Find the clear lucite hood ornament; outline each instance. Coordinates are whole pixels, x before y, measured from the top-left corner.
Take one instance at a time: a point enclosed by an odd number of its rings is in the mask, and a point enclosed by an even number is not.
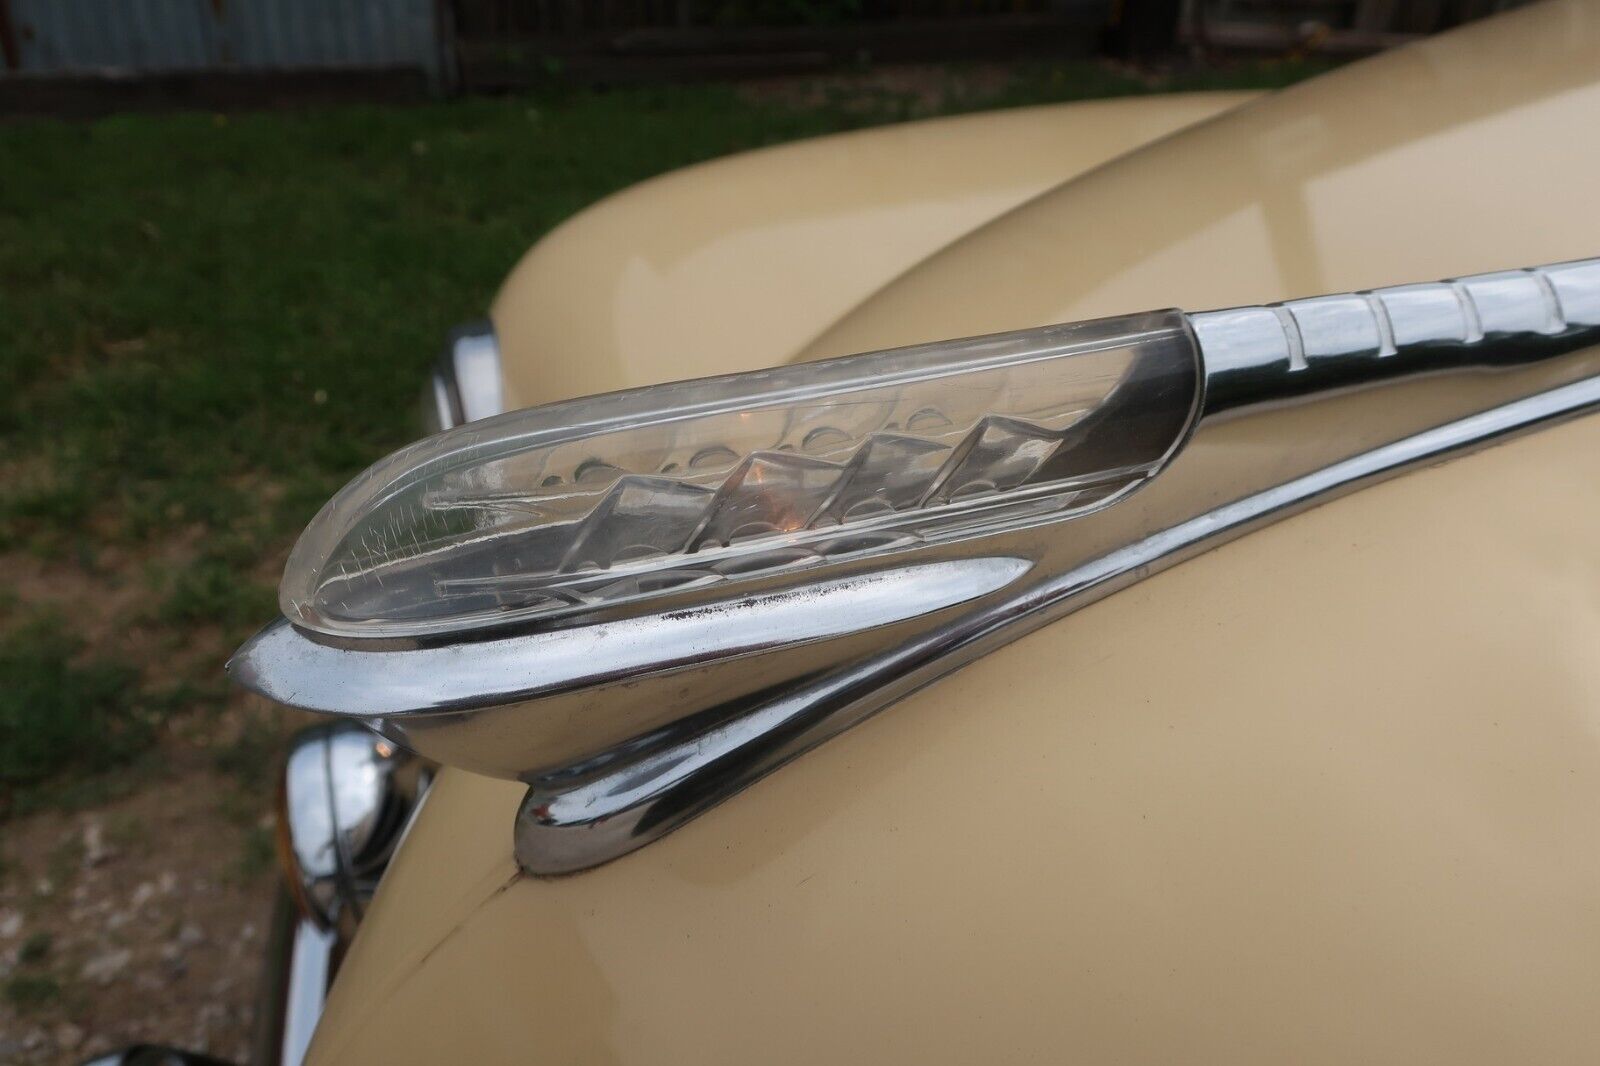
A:
[[[575,400],[468,424],[410,447],[372,467],[331,501],[305,531],[290,560],[281,591],[282,610],[293,622],[328,634],[417,636],[509,621],[544,619],[841,562],[882,559],[922,545],[971,539],[1020,524],[1063,519],[1106,504],[1151,478],[1178,446],[1195,407],[1199,371],[1193,340],[1181,313],[1160,312],[875,353]]]
[[[1600,408],[1600,259],[1191,315],[1167,310],[589,397],[476,422],[418,443],[375,465],[332,500],[301,537],[283,578],[283,617],[243,647],[229,668],[242,683],[280,702],[362,720],[388,737],[444,762],[530,785],[515,829],[518,860],[533,874],[569,873],[608,860],[659,837],[778,766],[925,683],[1064,614],[1230,538],[1386,476]]]

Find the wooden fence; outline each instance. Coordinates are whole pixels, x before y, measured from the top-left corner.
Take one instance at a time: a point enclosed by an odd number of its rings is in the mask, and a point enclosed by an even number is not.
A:
[[[696,79],[810,71],[848,63],[924,61],[1023,55],[1083,55],[1093,51],[1116,0],[678,0],[451,0],[461,87],[470,91],[513,88],[553,77],[580,82],[623,82]]]
[[[466,37],[518,36],[527,37],[554,37],[666,27],[720,27],[839,26],[902,20],[964,20],[1047,14],[1073,6],[1056,0],[451,0],[458,33]]]

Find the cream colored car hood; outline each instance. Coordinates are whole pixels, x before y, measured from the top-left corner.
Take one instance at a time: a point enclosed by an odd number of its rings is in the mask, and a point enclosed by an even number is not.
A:
[[[396,861],[346,963],[313,1050],[312,1062],[510,1061],[696,1063],[1065,1061],[1238,1062],[1593,1061],[1600,1052],[1600,655],[1600,493],[1600,422],[1590,419],[1359,493],[1224,546],[1022,639],[818,749],[659,843],[581,876],[538,882],[515,873],[509,833],[520,786],[446,772]],[[816,355],[1169,304],[1197,309],[1593,255],[1599,247],[1600,7],[1560,2],[1528,9],[1263,99],[1089,172],[988,224],[902,275],[886,260],[789,319],[773,296],[764,306],[791,347]],[[763,323],[707,328],[706,362],[692,361],[693,321],[714,322],[720,307],[715,269],[679,291],[659,332],[671,361],[648,363],[651,299],[604,297],[605,321],[530,316],[538,300],[501,298],[495,316],[514,339],[513,392],[524,401],[738,365]],[[507,284],[561,284],[558,230]],[[571,245],[572,283],[621,274]],[[843,319],[811,341],[829,309]]]
[[[1229,110],[1259,95],[1234,92],[1117,99],[937,119],[807,140],[749,152],[668,173],[623,191],[571,219],[541,240],[517,265],[495,301],[493,313],[505,357],[508,399],[514,407],[672,379],[749,369],[786,360],[871,294],[952,241],[1074,176],[1158,138]]]

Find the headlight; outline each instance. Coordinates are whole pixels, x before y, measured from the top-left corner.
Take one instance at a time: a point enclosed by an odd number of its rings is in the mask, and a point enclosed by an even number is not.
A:
[[[341,722],[309,728],[296,736],[287,759],[279,795],[279,849],[289,886],[303,912],[327,929],[343,918],[359,920],[365,901],[369,899],[426,782],[418,777],[426,772],[414,756],[355,722]]]

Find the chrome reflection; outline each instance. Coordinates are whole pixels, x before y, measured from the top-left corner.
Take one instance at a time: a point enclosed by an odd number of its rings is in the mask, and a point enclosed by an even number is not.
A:
[[[496,733],[494,743],[457,750],[451,764],[500,777],[556,775],[571,780],[585,759],[676,719],[685,705],[707,706],[750,694],[784,675],[790,650],[884,635],[993,593],[1023,577],[1030,565],[1023,559],[979,557],[873,572],[691,608],[459,644],[402,645],[386,650],[351,650],[348,644],[315,640],[281,619],[257,636],[231,667],[235,679],[270,698],[333,714],[385,716],[372,724],[401,743],[426,751],[435,737],[469,720]],[[353,656],[377,669],[384,681],[373,687],[344,685]],[[639,681],[660,676],[672,694]],[[711,667],[725,663],[738,679],[718,676]],[[548,713],[524,714],[534,700]],[[414,715],[423,706],[442,714]]]
[[[299,1066],[304,1060],[323,1010],[333,971],[333,960],[339,937],[334,931],[322,928],[309,919],[301,919],[295,926],[291,946],[282,1015],[283,1020],[279,1045],[279,1066]]]
[[[458,327],[449,334],[445,348],[425,388],[423,398],[423,421],[426,432],[433,433],[501,413],[505,408],[500,352],[492,321],[481,319]]]

